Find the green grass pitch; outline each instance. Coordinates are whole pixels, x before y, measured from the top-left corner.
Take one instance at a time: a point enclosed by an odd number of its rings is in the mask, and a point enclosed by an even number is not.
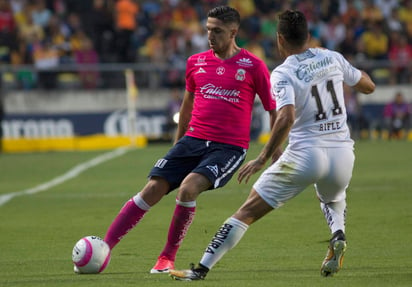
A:
[[[412,286],[412,175],[412,143],[400,141],[359,141],[355,146],[356,160],[354,174],[348,192],[347,234],[348,246],[343,268],[337,275],[331,278],[320,277],[319,269],[327,248],[327,241],[330,236],[312,186],[299,196],[250,227],[242,241],[219,262],[203,282],[179,282],[171,280],[167,275],[153,275],[148,274],[164,244],[170,219],[174,208],[175,192],[165,198],[149,212],[140,224],[128,234],[113,251],[111,263],[101,275],[74,275],[71,260],[71,250],[77,240],[86,235],[98,235],[103,237],[108,226],[123,204],[145,184],[147,174],[153,163],[168,150],[169,145],[151,145],[144,149],[133,150],[124,155],[89,169],[77,177],[40,193],[16,197],[0,207],[0,286],[146,286],[178,286],[192,284],[199,286],[258,286],[262,287],[285,286]],[[247,196],[252,183],[239,185],[234,179],[224,188],[204,193],[199,197],[196,217],[177,256],[176,268],[187,268],[190,262],[197,263],[211,237],[224,220],[234,212]],[[78,164],[90,160],[104,152],[72,152],[25,154],[0,154],[0,195],[24,190],[48,181],[63,174]],[[251,147],[247,159],[257,154],[262,145],[254,143]]]

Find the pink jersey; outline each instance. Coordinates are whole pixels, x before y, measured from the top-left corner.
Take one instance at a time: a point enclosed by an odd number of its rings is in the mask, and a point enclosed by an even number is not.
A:
[[[186,135],[202,139],[235,145],[245,148],[249,146],[252,110],[255,97],[257,93],[266,111],[276,109],[276,104],[270,90],[270,77],[268,69],[264,62],[245,49],[241,49],[239,53],[233,57],[225,60],[221,60],[215,56],[212,50],[193,55],[187,60],[186,75],[186,90],[194,93],[194,104],[191,120]]]

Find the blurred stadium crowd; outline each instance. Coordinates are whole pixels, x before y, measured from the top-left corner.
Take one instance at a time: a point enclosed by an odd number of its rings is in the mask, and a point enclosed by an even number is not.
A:
[[[209,49],[205,24],[208,10],[218,5],[227,4],[238,9],[242,18],[241,28],[237,38],[238,45],[251,51],[265,61],[271,70],[280,62],[276,49],[277,13],[285,9],[298,9],[304,12],[310,25],[311,46],[320,46],[339,51],[358,67],[367,71],[378,84],[399,85],[412,83],[412,0],[295,0],[289,1],[271,0],[54,0],[0,0],[0,69],[2,89],[9,83],[8,89],[49,89],[70,88],[87,89],[124,88],[123,70],[131,64],[137,75],[136,81],[145,83],[140,87],[173,87],[172,92],[184,87],[184,73],[187,56]],[[406,135],[410,126],[411,105],[400,95],[394,95],[394,100],[384,105],[370,105],[369,110],[359,104],[357,93],[345,86],[348,120],[355,137],[360,137],[360,130],[388,130],[390,137],[405,137],[398,132],[406,129]],[[0,100],[0,119],[2,110]]]
[[[0,63],[14,66],[29,65],[45,70],[66,64],[135,63],[167,64],[174,68],[169,71],[161,84],[174,86],[183,84],[183,76],[181,71],[185,68],[185,60],[189,55],[208,49],[207,33],[204,27],[207,11],[216,5],[227,4],[237,8],[242,15],[242,25],[237,39],[239,46],[247,48],[267,62],[271,69],[279,61],[275,46],[275,37],[277,22],[277,12],[287,8],[295,8],[303,11],[309,20],[313,46],[322,46],[342,52],[349,60],[367,63],[377,61],[378,65],[373,65],[368,69],[378,83],[396,84],[409,83],[412,78],[412,0],[301,0],[289,1],[267,0],[90,0],[0,0]],[[84,88],[94,88],[98,86],[97,72],[89,72],[81,76]],[[22,70],[18,76],[24,88],[29,88],[35,85],[32,73]],[[40,83],[46,88],[53,88],[53,73],[44,72]]]

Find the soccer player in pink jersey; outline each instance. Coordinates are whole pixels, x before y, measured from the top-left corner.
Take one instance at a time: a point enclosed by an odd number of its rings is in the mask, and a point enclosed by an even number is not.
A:
[[[270,80],[269,71],[264,62],[251,53],[237,46],[235,40],[240,24],[240,16],[237,10],[227,6],[219,6],[209,11],[206,26],[211,50],[188,57],[186,71],[186,86],[174,145],[165,156],[157,161],[149,174],[147,183],[140,192],[125,203],[106,233],[105,240],[112,249],[134,227],[139,223],[148,210],[174,189],[178,189],[176,197],[176,206],[170,225],[166,243],[150,273],[166,273],[173,268],[176,254],[195,216],[196,199],[203,191],[220,188],[228,182],[244,161],[248,147],[253,104],[257,93],[264,108],[270,115],[271,127],[276,117],[276,103],[270,92]]]

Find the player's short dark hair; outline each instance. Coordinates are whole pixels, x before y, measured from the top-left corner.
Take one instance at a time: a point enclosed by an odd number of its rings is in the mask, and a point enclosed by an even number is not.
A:
[[[282,35],[288,43],[294,46],[299,47],[303,46],[306,42],[308,38],[308,26],[307,21],[303,13],[299,11],[295,10],[287,10],[279,14],[278,33]]]
[[[235,9],[229,6],[217,6],[209,11],[207,15],[207,17],[216,18],[226,24],[231,23],[235,23],[240,26],[240,16],[239,12]]]

